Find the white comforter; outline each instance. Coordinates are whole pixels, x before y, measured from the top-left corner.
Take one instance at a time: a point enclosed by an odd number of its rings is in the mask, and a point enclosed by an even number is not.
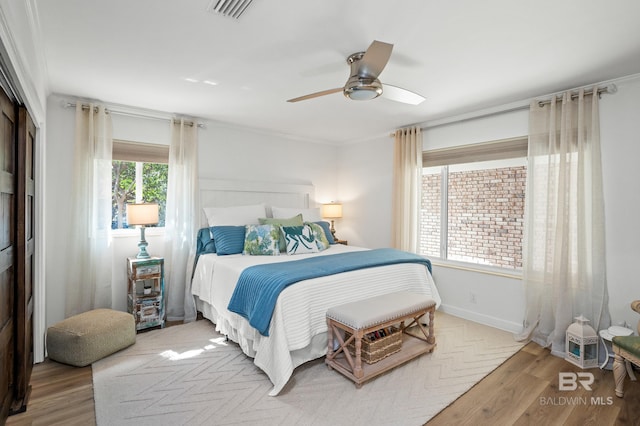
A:
[[[431,276],[423,265],[413,264],[399,264],[359,270],[303,281],[287,287],[280,295],[273,314],[268,336],[263,336],[242,317],[226,309],[241,271],[245,268],[255,264],[298,260],[311,256],[318,256],[365,249],[341,245],[332,245],[330,249],[317,254],[288,256],[251,256],[237,255],[219,256],[211,254],[201,256],[196,267],[192,284],[192,293],[196,298],[199,310],[216,325],[217,330],[239,344],[245,354],[254,358],[254,363],[266,373],[274,386],[269,395],[277,395],[287,383],[295,368],[305,362],[324,356],[326,352],[326,311],[329,307],[391,292],[404,290],[429,295],[440,306],[441,300]]]

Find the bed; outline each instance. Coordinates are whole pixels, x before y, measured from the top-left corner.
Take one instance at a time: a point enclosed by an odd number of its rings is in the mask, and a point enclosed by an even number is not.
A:
[[[325,250],[306,254],[264,256],[259,255],[207,253],[202,249],[195,264],[191,288],[198,311],[216,325],[216,330],[238,343],[243,352],[254,359],[254,363],[267,374],[273,385],[270,395],[278,395],[288,382],[297,366],[326,354],[326,310],[332,306],[397,291],[405,290],[427,295],[434,299],[439,307],[441,300],[431,274],[424,264],[410,262],[355,269],[326,276],[313,277],[285,287],[277,298],[267,328],[261,331],[251,325],[248,318],[229,309],[238,280],[246,269],[255,265],[274,265],[278,268],[286,268],[285,262],[314,262],[341,257],[363,257],[373,251],[363,248],[331,243]],[[272,206],[282,206],[310,213],[309,203],[313,198],[313,187],[309,185],[273,185],[208,181],[201,185],[201,206],[228,206],[264,202],[266,216],[273,216]],[[203,215],[202,230],[210,229],[208,219]]]

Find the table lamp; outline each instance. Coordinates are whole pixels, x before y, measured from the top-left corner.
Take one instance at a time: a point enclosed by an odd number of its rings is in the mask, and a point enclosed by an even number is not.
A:
[[[322,215],[323,217],[331,220],[331,225],[330,230],[335,241],[337,241],[335,234],[334,219],[342,218],[342,204],[338,203],[331,202],[331,203],[322,205]]]
[[[137,225],[140,227],[141,235],[140,242],[138,243],[139,251],[136,257],[140,259],[144,259],[151,258],[146,249],[148,244],[145,238],[145,227],[149,225],[156,225],[159,221],[159,211],[158,204],[154,203],[142,203],[138,204],[127,204],[126,212],[127,216],[127,222],[130,226]]]

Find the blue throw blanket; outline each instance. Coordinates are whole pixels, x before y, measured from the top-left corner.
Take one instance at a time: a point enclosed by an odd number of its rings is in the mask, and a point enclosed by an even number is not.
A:
[[[241,273],[228,306],[229,310],[238,314],[249,320],[249,323],[263,335],[268,337],[268,330],[278,296],[286,287],[296,282],[328,275],[372,267],[403,263],[416,263],[423,264],[431,273],[431,262],[427,259],[415,254],[394,249],[386,248],[321,256],[289,262],[259,265],[248,267]]]

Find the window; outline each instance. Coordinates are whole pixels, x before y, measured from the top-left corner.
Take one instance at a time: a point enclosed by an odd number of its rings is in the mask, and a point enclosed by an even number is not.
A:
[[[522,270],[522,246],[525,202],[527,138],[520,138],[424,153],[422,185],[420,252],[430,257],[453,260],[515,270]]]
[[[159,203],[159,222],[156,226],[163,227],[165,222],[166,197],[168,174],[168,146],[114,140],[113,146],[112,189],[112,229],[128,228],[126,220],[126,204],[130,203],[151,202]]]

